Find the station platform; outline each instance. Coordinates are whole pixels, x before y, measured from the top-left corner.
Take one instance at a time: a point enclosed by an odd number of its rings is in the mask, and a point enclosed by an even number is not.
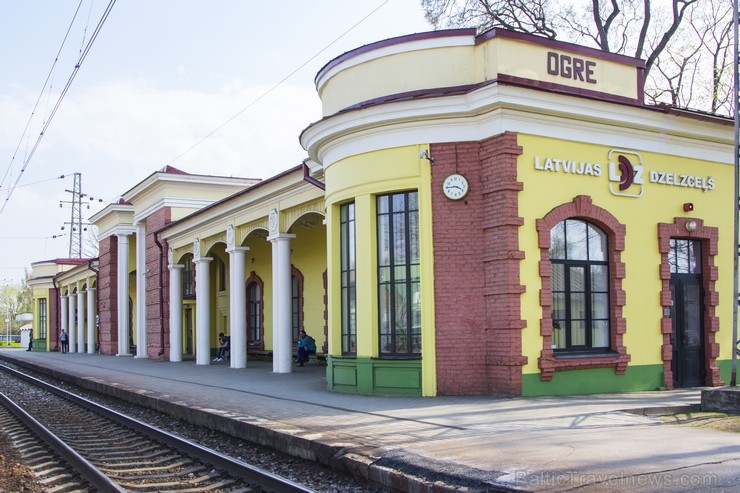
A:
[[[737,434],[665,424],[651,414],[699,407],[702,389],[561,397],[514,398],[482,396],[421,398],[361,396],[327,392],[324,366],[319,364],[297,367],[289,374],[273,374],[271,362],[249,360],[247,369],[230,369],[225,362],[199,366],[192,361],[173,363],[160,360],[78,353],[66,354],[0,349],[0,359],[38,369],[64,380],[166,412],[189,421],[275,447],[283,451],[349,471],[400,491],[436,492],[449,491],[520,491],[655,492],[740,491],[740,438]]]

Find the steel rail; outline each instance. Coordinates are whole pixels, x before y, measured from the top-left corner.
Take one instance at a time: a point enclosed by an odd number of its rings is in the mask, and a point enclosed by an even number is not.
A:
[[[4,365],[0,365],[3,370],[19,378],[42,388],[56,395],[95,412],[119,424],[144,434],[154,440],[167,445],[177,450],[184,452],[194,458],[217,467],[245,481],[259,484],[264,491],[279,493],[315,493],[313,490],[287,479],[202,446],[185,440],[158,428],[130,417],[29,375]]]
[[[96,467],[58,438],[47,428],[7,397],[4,393],[0,392],[0,402],[26,426],[30,429],[46,444],[56,451],[62,459],[78,473],[88,483],[100,491],[120,492],[125,493],[126,491]]]

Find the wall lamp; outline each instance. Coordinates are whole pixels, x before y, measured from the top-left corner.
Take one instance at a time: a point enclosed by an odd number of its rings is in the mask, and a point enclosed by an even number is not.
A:
[[[693,219],[689,219],[685,224],[685,228],[688,232],[692,232],[696,230],[697,226],[697,222]]]
[[[431,165],[434,165],[435,159],[434,157],[431,157],[428,150],[424,150],[422,151],[421,151],[419,156],[421,159],[425,159],[429,161],[430,161]]]

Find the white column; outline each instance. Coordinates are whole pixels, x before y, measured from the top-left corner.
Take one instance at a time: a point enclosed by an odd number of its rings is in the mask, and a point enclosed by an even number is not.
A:
[[[193,259],[196,269],[196,365],[210,365],[210,299],[209,264],[213,259],[210,257],[200,257]]]
[[[95,351],[95,339],[96,317],[96,300],[95,296],[96,290],[95,288],[88,288],[87,293],[87,353],[92,355]]]
[[[291,303],[291,281],[290,240],[296,237],[291,234],[275,234],[267,238],[272,244],[273,302],[273,373],[292,373],[292,337],[291,318],[292,314]]]
[[[246,324],[246,252],[250,249],[246,247],[235,247],[226,250],[230,257],[230,296],[229,300],[230,314],[230,334],[231,338],[230,353],[231,368],[245,368],[247,361],[246,347],[247,343]]]
[[[76,317],[76,293],[68,295],[68,329],[69,353],[76,353],[76,325],[75,321]]]
[[[86,295],[84,291],[78,291],[77,298],[77,353],[83,354],[86,352],[85,347],[85,313],[86,315],[85,306]]]
[[[61,331],[67,331],[68,340],[69,342],[69,328],[68,323],[69,319],[68,310],[68,296],[64,295],[66,296],[61,296],[60,300],[61,316]],[[59,350],[62,350],[61,346],[61,342],[59,342]]]
[[[183,341],[182,334],[183,329],[182,326],[182,273],[184,266],[180,264],[169,264],[169,270],[170,274],[169,279],[169,326],[170,362],[182,362],[182,345]]]
[[[129,240],[128,235],[122,234],[117,235],[118,242],[117,265],[117,320],[118,328],[117,332],[118,340],[118,351],[117,356],[126,356],[130,355],[129,340],[129,277]]]
[[[137,343],[136,358],[148,358],[147,346],[148,344],[147,338],[146,299],[146,225],[140,222],[136,224],[136,287],[136,325]]]

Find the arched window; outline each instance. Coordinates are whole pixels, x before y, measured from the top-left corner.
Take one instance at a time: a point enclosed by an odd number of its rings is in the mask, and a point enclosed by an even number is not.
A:
[[[555,225],[550,232],[550,246],[549,257],[552,264],[551,289],[553,298],[551,312],[553,327],[552,343],[556,352],[573,351],[607,351],[610,346],[609,271],[607,235],[598,227],[588,222],[578,219],[567,219]]]

